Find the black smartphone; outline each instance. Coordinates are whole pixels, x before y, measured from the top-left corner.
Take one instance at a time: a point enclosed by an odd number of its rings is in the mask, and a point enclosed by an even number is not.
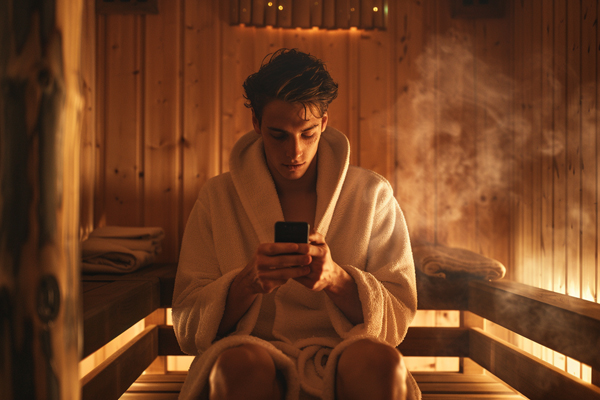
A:
[[[309,243],[308,239],[310,228],[309,224],[305,222],[286,222],[280,221],[275,223],[275,242]]]

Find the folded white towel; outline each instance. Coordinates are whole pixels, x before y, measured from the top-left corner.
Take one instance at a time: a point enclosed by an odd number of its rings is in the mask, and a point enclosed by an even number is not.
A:
[[[132,227],[110,226],[104,226],[96,229],[90,233],[89,237],[109,238],[120,239],[128,239],[161,241],[164,237],[164,230],[160,227]]]
[[[88,273],[126,273],[134,271],[153,262],[155,258],[155,253],[142,250],[133,250],[108,240],[100,238],[89,238],[83,242],[81,246],[82,258],[82,271]]]
[[[498,261],[484,256],[466,249],[448,247],[440,245],[417,245],[413,246],[413,255],[415,263],[415,267],[427,275],[436,277],[445,278],[449,275],[454,275],[469,276],[480,279],[491,280],[495,280],[504,277],[506,270],[505,266]]]

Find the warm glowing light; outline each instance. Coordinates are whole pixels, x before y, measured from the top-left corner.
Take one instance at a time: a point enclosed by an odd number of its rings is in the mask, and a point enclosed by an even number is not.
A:
[[[268,2],[267,4],[269,7],[273,6],[273,3],[272,2]]]
[[[356,9],[352,7],[350,10],[352,12],[356,11],[354,10]]]
[[[379,10],[378,7],[373,7],[373,11],[376,12],[380,11]]]
[[[278,8],[280,11],[283,10],[283,6],[281,5],[279,5]]]

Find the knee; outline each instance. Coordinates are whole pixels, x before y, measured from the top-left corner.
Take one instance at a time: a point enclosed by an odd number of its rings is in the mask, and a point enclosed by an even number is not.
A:
[[[211,384],[217,384],[221,383],[226,385],[233,382],[239,384],[245,382],[251,381],[256,383],[261,382],[272,382],[276,374],[276,369],[273,360],[267,351],[259,346],[251,344],[247,344],[225,350],[217,359],[212,369],[210,377]]]
[[[348,381],[362,377],[369,376],[375,376],[384,379],[401,379],[405,374],[402,359],[400,354],[394,347],[366,339],[362,339],[349,346],[341,355],[338,364],[338,375]]]
[[[365,339],[356,342],[346,348],[341,355],[337,365],[336,392],[339,399],[405,399],[406,393],[406,381],[407,373],[401,356],[395,347]]]

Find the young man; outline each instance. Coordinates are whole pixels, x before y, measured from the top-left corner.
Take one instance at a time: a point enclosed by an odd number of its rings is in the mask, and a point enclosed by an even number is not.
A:
[[[297,50],[281,49],[243,83],[254,129],[235,144],[230,160],[230,171],[208,181],[203,187],[186,226],[178,268],[173,305],[174,328],[184,352],[196,355],[179,398],[242,399],[419,399],[420,393],[395,347],[402,341],[416,310],[415,274],[406,223],[388,182],[376,173],[349,165],[349,145],[345,136],[328,125],[328,105],[337,97],[337,87],[321,61]],[[313,227],[308,244],[273,243],[275,221],[305,221]]]

